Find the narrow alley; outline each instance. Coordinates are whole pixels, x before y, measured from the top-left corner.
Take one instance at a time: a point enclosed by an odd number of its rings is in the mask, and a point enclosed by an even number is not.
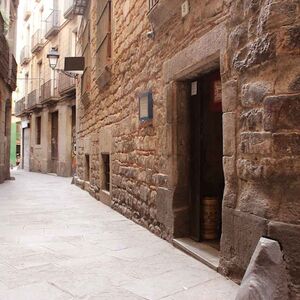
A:
[[[71,179],[21,171],[16,171],[13,175],[17,180],[5,182],[0,188],[0,300],[37,299],[167,299],[218,299],[227,300],[234,299],[238,286],[204,265],[173,247],[173,246],[94,199],[86,192],[70,184]]]

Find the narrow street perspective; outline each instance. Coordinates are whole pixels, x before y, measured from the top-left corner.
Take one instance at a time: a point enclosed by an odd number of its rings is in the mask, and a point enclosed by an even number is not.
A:
[[[300,0],[0,0],[0,299],[111,299],[300,300]]]
[[[54,176],[19,171],[13,174],[17,181],[7,182],[0,186],[0,300],[71,299],[218,299],[235,299],[238,286],[199,262],[181,252],[174,247],[100,202],[96,201],[87,193],[70,184],[70,180]]]

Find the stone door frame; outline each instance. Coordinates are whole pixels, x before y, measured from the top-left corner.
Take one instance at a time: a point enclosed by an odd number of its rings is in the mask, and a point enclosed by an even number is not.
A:
[[[165,88],[167,115],[167,132],[168,142],[167,141],[168,170],[169,175],[168,191],[163,191],[164,197],[159,197],[158,202],[165,200],[165,219],[161,220],[169,231],[170,239],[189,236],[190,202],[190,188],[188,175],[190,162],[189,157],[190,150],[189,145],[186,141],[189,141],[189,119],[188,100],[190,96],[188,81],[218,68],[222,70],[224,66],[224,56],[227,40],[227,31],[224,23],[220,23],[189,46],[175,55],[163,64],[163,70]],[[225,165],[227,151],[225,146],[229,139],[235,140],[235,131],[233,131],[234,136],[228,136],[228,132],[223,130],[223,165],[225,181],[225,190],[227,185]],[[223,128],[227,116],[223,106]],[[221,73],[222,87],[222,93],[224,93],[224,81]]]

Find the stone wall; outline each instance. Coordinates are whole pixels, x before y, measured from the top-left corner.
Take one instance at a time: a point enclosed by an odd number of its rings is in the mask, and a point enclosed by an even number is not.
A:
[[[56,99],[53,103],[41,105],[41,103],[33,110],[30,119],[30,171],[46,173],[53,172],[51,165],[51,123],[50,119],[51,113],[57,111],[59,112],[58,128],[58,152],[57,175],[67,177],[72,176],[72,167],[71,154],[72,148],[71,144],[72,124],[72,111],[71,107],[75,104],[75,90],[74,94],[64,95],[57,95]],[[37,90],[37,94],[41,93],[41,85],[54,77],[47,58],[47,55],[52,47],[58,47],[60,58],[58,62],[57,69],[64,69],[64,58],[73,55],[74,49],[72,49],[72,34],[78,29],[78,17],[74,16],[72,20],[66,20],[61,15],[61,22],[60,31],[48,41],[44,40],[44,44],[41,50],[32,56],[29,64],[21,66],[24,73],[28,72],[30,80],[29,91]],[[37,116],[41,116],[41,143],[37,146],[36,139],[36,126],[35,122]],[[57,82],[57,88],[59,85],[59,73],[57,70],[54,75]],[[20,79],[19,84],[24,85],[22,90],[25,92],[25,82]],[[41,63],[41,80],[39,76],[38,64]],[[34,15],[39,14],[39,9],[36,8],[32,13]],[[63,11],[63,1],[60,5],[61,14]]]
[[[10,122],[11,110],[11,93],[6,84],[0,79],[0,142],[0,183],[10,178],[10,157],[9,159],[10,151],[10,130],[11,126]],[[6,114],[8,114],[9,118],[6,117]]]
[[[299,283],[300,218],[299,202],[300,182],[300,138],[299,134],[300,118],[300,55],[300,6],[299,1],[233,1],[228,22],[227,50],[225,55],[227,64],[222,76],[223,81],[224,129],[232,132],[231,141],[236,140],[235,144],[231,143],[231,147],[226,147],[226,140],[223,147],[228,149],[224,153],[224,166],[226,181],[226,187],[224,197],[222,251],[221,267],[225,274],[234,278],[241,278],[248,263],[258,240],[262,236],[268,236],[279,241],[283,250],[290,280],[290,299],[296,299],[299,288]]]
[[[280,241],[284,252],[290,279],[290,296],[295,297],[299,283],[299,254],[298,234],[299,218],[299,154],[299,46],[299,1],[241,0],[190,1],[190,13],[182,20],[180,13],[180,1],[160,0],[154,11],[148,14],[147,0],[113,0],[113,49],[110,81],[104,87],[96,84],[97,75],[96,64],[96,1],[94,0],[88,13],[91,21],[92,84],[90,101],[82,104],[78,88],[78,155],[77,182],[90,191],[93,196],[109,204],[115,209],[163,238],[170,240],[175,236],[186,235],[188,224],[188,167],[186,155],[189,128],[186,107],[187,93],[185,81],[217,67],[221,68],[223,96],[224,157],[223,162],[226,183],[223,202],[223,228],[220,271],[238,281],[242,278],[259,238],[267,235]],[[138,118],[138,93],[152,89],[154,101],[154,120],[141,124]],[[101,158],[101,152],[109,152],[111,156],[111,183],[110,194],[103,196],[103,174]],[[88,183],[84,182],[86,171],[86,155],[90,155],[90,178]],[[156,32],[154,40],[148,38],[146,33],[152,29]]]
[[[129,0],[125,1],[113,1],[113,35],[112,74],[111,79],[105,87],[100,87],[95,83],[97,71],[95,67],[96,37],[95,21],[97,16],[96,1],[91,1],[90,15],[91,25],[91,38],[92,74],[93,84],[91,90],[91,100],[88,106],[79,102],[78,117],[78,166],[77,171],[79,179],[84,179],[85,169],[85,155],[87,151],[84,144],[86,138],[90,139],[91,175],[91,182],[88,186],[95,197],[100,198],[101,188],[101,150],[106,143],[107,139],[100,139],[100,128],[103,133],[107,127],[111,134],[111,153],[112,187],[110,195],[112,207],[166,239],[171,239],[173,235],[172,211],[168,211],[168,220],[158,216],[163,214],[157,205],[165,206],[165,203],[157,203],[158,199],[163,197],[164,193],[169,193],[172,183],[172,174],[170,174],[169,155],[166,151],[168,137],[167,110],[165,98],[165,84],[163,78],[162,64],[177,52],[181,50],[222,21],[225,17],[228,7],[226,2],[220,1],[205,4],[199,1],[191,1],[191,12],[185,20],[181,19],[179,2],[169,10],[168,15],[164,17],[163,29],[155,24],[156,37],[154,41],[148,38],[146,34],[152,27],[148,17],[148,2],[142,0],[136,1]],[[144,124],[140,123],[138,117],[138,93],[152,89],[154,97],[154,120]],[[168,208],[172,209],[171,202]]]

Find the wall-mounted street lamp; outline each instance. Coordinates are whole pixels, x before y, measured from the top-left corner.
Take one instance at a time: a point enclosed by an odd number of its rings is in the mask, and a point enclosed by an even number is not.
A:
[[[49,65],[52,70],[57,70],[55,71],[61,72],[70,77],[75,77],[80,74],[84,74],[83,73],[85,66],[85,62],[84,57],[65,57],[65,65],[64,70],[56,68],[57,64],[58,64],[58,60],[60,56],[58,52],[57,48],[53,47],[47,55],[47,57],[49,60]]]
[[[58,62],[58,60],[60,56],[56,48],[51,48],[50,52],[47,55],[48,60],[49,58],[49,65],[52,70],[55,70]]]

